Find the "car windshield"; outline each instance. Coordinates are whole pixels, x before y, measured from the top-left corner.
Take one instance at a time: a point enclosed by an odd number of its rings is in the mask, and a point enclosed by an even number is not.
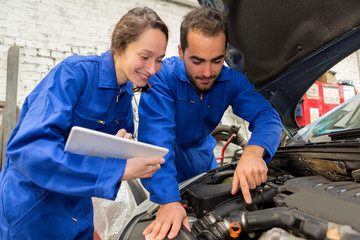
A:
[[[316,142],[321,141],[328,140],[330,139],[325,137],[330,134],[336,132],[347,131],[356,129],[360,129],[360,95],[358,94],[352,98],[330,111],[312,123],[305,127],[301,129],[298,133],[302,139],[312,142]]]
[[[358,97],[348,102],[343,105],[338,109],[327,117],[319,122],[312,131],[312,135],[328,134],[336,131],[340,131],[352,129],[360,128],[360,98]]]

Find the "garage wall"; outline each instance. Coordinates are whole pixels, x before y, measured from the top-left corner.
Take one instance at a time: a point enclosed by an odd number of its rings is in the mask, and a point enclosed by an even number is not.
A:
[[[193,8],[190,4],[183,4],[165,0],[132,0],[126,1],[120,0],[79,0],[75,1],[69,0],[56,1],[52,0],[0,0],[0,101],[5,101],[6,81],[6,65],[7,53],[10,46],[15,44],[20,47],[20,54],[19,75],[17,104],[21,107],[26,97],[39,82],[49,71],[53,67],[67,56],[75,54],[87,55],[92,54],[100,54],[108,49],[110,45],[110,36],[117,21],[131,8],[148,6],[156,11],[169,27],[170,35],[167,56],[177,55],[177,47],[179,36],[179,28],[182,16]]]
[[[336,73],[335,76],[338,81],[348,81],[352,82],[358,94],[359,92],[360,94],[360,63],[358,63],[357,54],[356,52],[355,52],[340,62],[331,69],[333,71]]]
[[[179,26],[183,16],[196,5],[196,0],[131,0],[127,1],[111,0],[80,0],[76,1],[68,0],[55,1],[51,0],[0,0],[0,101],[4,101],[6,88],[6,66],[7,52],[10,46],[14,44],[20,46],[20,58],[18,92],[17,104],[20,108],[25,98],[31,91],[48,72],[55,65],[69,55],[78,54],[100,54],[109,48],[110,37],[115,24],[129,9],[139,6],[148,6],[154,9],[167,24],[170,30],[170,35],[167,56],[177,55],[177,47],[179,36]],[[357,64],[356,54],[352,54],[347,60],[333,68],[336,73],[337,79],[352,80],[358,91],[360,90],[359,71]]]
[[[168,25],[170,32],[170,37],[166,57],[177,55],[177,47],[179,36],[179,28],[182,16],[196,6],[196,0],[106,0],[79,0],[75,1],[69,0],[62,0],[58,1],[50,0],[0,0],[0,101],[5,101],[6,81],[6,66],[7,52],[10,46],[15,44],[20,46],[20,60],[17,104],[21,108],[25,98],[49,71],[53,67],[67,56],[75,54],[87,55],[92,54],[100,54],[108,49],[110,44],[110,36],[117,21],[131,8],[147,6],[155,10]],[[358,91],[360,91],[359,70],[355,53],[340,64],[336,65],[332,70],[336,72],[337,80],[352,80]],[[232,125],[241,125],[241,132],[246,139],[250,138],[250,133],[246,131],[247,127],[244,121],[232,115],[231,111],[227,111],[222,121],[223,124]]]

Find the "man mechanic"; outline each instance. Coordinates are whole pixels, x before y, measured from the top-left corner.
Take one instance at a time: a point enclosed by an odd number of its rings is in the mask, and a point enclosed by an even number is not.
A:
[[[152,239],[164,239],[168,233],[168,239],[176,238],[182,224],[190,230],[190,226],[185,210],[181,204],[178,183],[211,169],[218,167],[213,151],[217,141],[210,135],[219,123],[227,107],[232,105],[233,113],[249,122],[249,130],[253,133],[237,165],[234,175],[231,193],[235,194],[240,186],[245,201],[250,204],[252,200],[249,191],[267,180],[267,164],[275,153],[279,144],[282,128],[282,124],[278,113],[264,97],[254,91],[254,87],[244,75],[223,65],[228,43],[228,25],[223,14],[216,10],[203,6],[189,12],[183,19],[180,30],[180,44],[178,48],[179,57],[172,57],[164,60],[160,71],[149,80],[151,86],[149,91],[142,94],[139,107],[139,141],[145,142],[168,148],[169,152],[165,157],[165,162],[160,169],[150,178],[142,179],[143,186],[150,192],[150,200],[161,205],[156,218],[142,233]]]

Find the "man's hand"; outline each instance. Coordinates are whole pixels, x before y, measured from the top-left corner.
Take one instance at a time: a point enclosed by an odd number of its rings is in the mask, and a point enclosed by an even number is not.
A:
[[[165,238],[167,233],[169,232],[168,237],[170,240],[176,237],[180,229],[182,224],[190,231],[190,226],[185,209],[180,202],[172,202],[165,204],[161,204],[155,220],[144,230],[143,235],[147,235],[150,234],[149,237],[151,239],[161,240]]]
[[[252,201],[250,193],[250,189],[254,189],[262,183],[266,182],[268,169],[265,162],[263,158],[265,151],[262,147],[255,145],[248,145],[245,149],[238,163],[235,171],[233,180],[232,185],[232,189],[231,193],[234,195],[238,190],[240,184],[241,189],[244,199],[250,205]]]

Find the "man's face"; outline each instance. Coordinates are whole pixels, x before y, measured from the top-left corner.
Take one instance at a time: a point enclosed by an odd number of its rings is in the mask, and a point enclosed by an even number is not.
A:
[[[221,71],[224,61],[226,49],[225,46],[225,34],[221,33],[214,37],[208,37],[197,31],[190,30],[187,37],[188,42],[188,46],[185,51],[182,50],[180,44],[178,48],[180,58],[184,61],[187,75],[192,83],[198,90],[203,91],[209,90],[212,86],[219,75]]]

